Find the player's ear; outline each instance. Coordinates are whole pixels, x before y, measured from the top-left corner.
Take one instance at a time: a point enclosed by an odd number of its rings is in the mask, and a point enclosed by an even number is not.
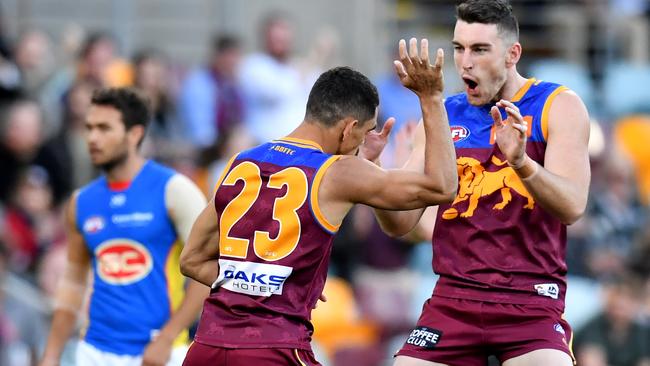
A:
[[[128,136],[132,143],[137,144],[144,139],[145,131],[145,129],[143,125],[138,124],[131,127],[127,132]]]
[[[342,120],[342,122],[344,125],[342,133],[342,141],[349,137],[352,133],[354,129],[359,123],[359,121],[351,117],[347,117]]]
[[[514,42],[508,49],[506,55],[506,67],[510,68],[511,67],[515,66],[518,62],[521,56],[522,52],[522,47],[520,43],[518,42]]]

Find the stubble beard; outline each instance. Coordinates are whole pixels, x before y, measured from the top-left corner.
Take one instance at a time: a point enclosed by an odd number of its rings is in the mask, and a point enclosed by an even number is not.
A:
[[[98,164],[94,165],[105,173],[108,173],[117,167],[125,163],[128,158],[128,151],[124,150],[118,154],[108,161]]]

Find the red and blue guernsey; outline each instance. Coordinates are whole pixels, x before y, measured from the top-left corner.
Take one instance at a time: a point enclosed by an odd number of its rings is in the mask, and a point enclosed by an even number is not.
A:
[[[566,226],[540,206],[527,190],[494,142],[493,121],[489,113],[491,105],[477,107],[469,104],[464,93],[448,98],[445,103],[456,151],[459,182],[457,197],[451,204],[440,205],[432,239],[434,252],[433,268],[440,276],[433,295],[482,301],[526,304],[544,302],[564,309],[567,267],[565,262]],[[512,100],[529,126],[526,150],[528,156],[543,166],[548,132],[548,114],[553,99],[566,88],[556,84],[529,79]]]
[[[311,350],[310,343],[313,327],[310,322],[310,314],[322,292],[326,278],[333,237],[338,229],[324,218],[318,206],[318,191],[320,182],[326,169],[339,158],[325,153],[313,142],[291,138],[283,138],[240,153],[231,159],[217,185],[215,196],[215,207],[219,218],[220,242],[220,273],[204,306],[195,341],[207,345],[228,348],[286,348]]]
[[[111,187],[104,176],[99,178],[80,190],[77,200],[76,223],[79,231],[83,236],[92,258],[94,278],[89,307],[89,321],[83,338],[86,342],[103,351],[126,355],[141,355],[145,347],[169,319],[173,310],[179,306],[184,294],[184,278],[180,273],[178,260],[182,246],[169,216],[165,201],[165,189],[168,182],[177,172],[149,160],[130,184],[126,187]],[[188,341],[188,332],[182,332],[175,344]]]

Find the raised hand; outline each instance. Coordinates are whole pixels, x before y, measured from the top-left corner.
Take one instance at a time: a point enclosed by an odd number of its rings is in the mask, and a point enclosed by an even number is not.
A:
[[[394,66],[400,80],[403,85],[414,92],[421,98],[427,96],[438,96],[442,94],[444,87],[442,68],[444,61],[444,53],[442,49],[438,49],[434,66],[429,63],[428,40],[423,38],[420,43],[420,51],[418,55],[418,47],[416,38],[411,38],[409,42],[409,49],[407,53],[406,40],[399,40],[399,54],[400,60],[394,60]]]
[[[387,143],[390,132],[395,122],[395,119],[391,117],[385,122],[381,131],[380,132],[374,131],[369,132],[366,136],[364,142],[360,147],[359,156],[370,161],[377,163],[380,156]]]
[[[492,107],[490,112],[495,124],[495,140],[500,150],[504,155],[511,166],[516,167],[520,167],[525,161],[525,153],[527,137],[527,123],[523,118],[518,108],[512,103],[505,100],[501,100]],[[503,122],[499,108],[504,108],[507,114],[507,119]]]
[[[394,137],[394,148],[392,152],[393,160],[393,167],[401,167],[407,162],[410,157],[415,145],[416,134],[419,132],[424,140],[423,132],[419,130],[417,122],[413,121],[409,121],[400,128],[396,133]],[[424,144],[423,140],[422,144]]]

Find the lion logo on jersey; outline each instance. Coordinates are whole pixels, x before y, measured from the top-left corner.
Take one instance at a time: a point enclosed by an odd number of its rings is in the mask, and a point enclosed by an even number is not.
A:
[[[527,203],[524,208],[532,210],[534,207],[534,200],[512,168],[506,167],[494,172],[486,171],[479,161],[473,158],[467,157],[462,157],[457,159],[457,166],[459,177],[459,187],[457,196],[453,202],[452,207],[444,211],[442,215],[443,219],[453,219],[459,216],[458,211],[454,206],[463,201],[469,200],[468,208],[460,216],[465,218],[473,216],[474,212],[478,206],[479,200],[483,197],[487,196],[499,191],[503,201],[494,205],[492,209],[501,210],[511,202],[512,198],[511,189],[527,199]],[[502,166],[507,163],[493,156],[492,163],[498,166]]]
[[[104,281],[113,285],[126,285],[134,283],[146,277],[151,271],[153,267],[153,259],[148,249],[143,245],[135,241],[127,239],[112,239],[101,244],[96,248],[95,253],[97,260],[97,275]]]

